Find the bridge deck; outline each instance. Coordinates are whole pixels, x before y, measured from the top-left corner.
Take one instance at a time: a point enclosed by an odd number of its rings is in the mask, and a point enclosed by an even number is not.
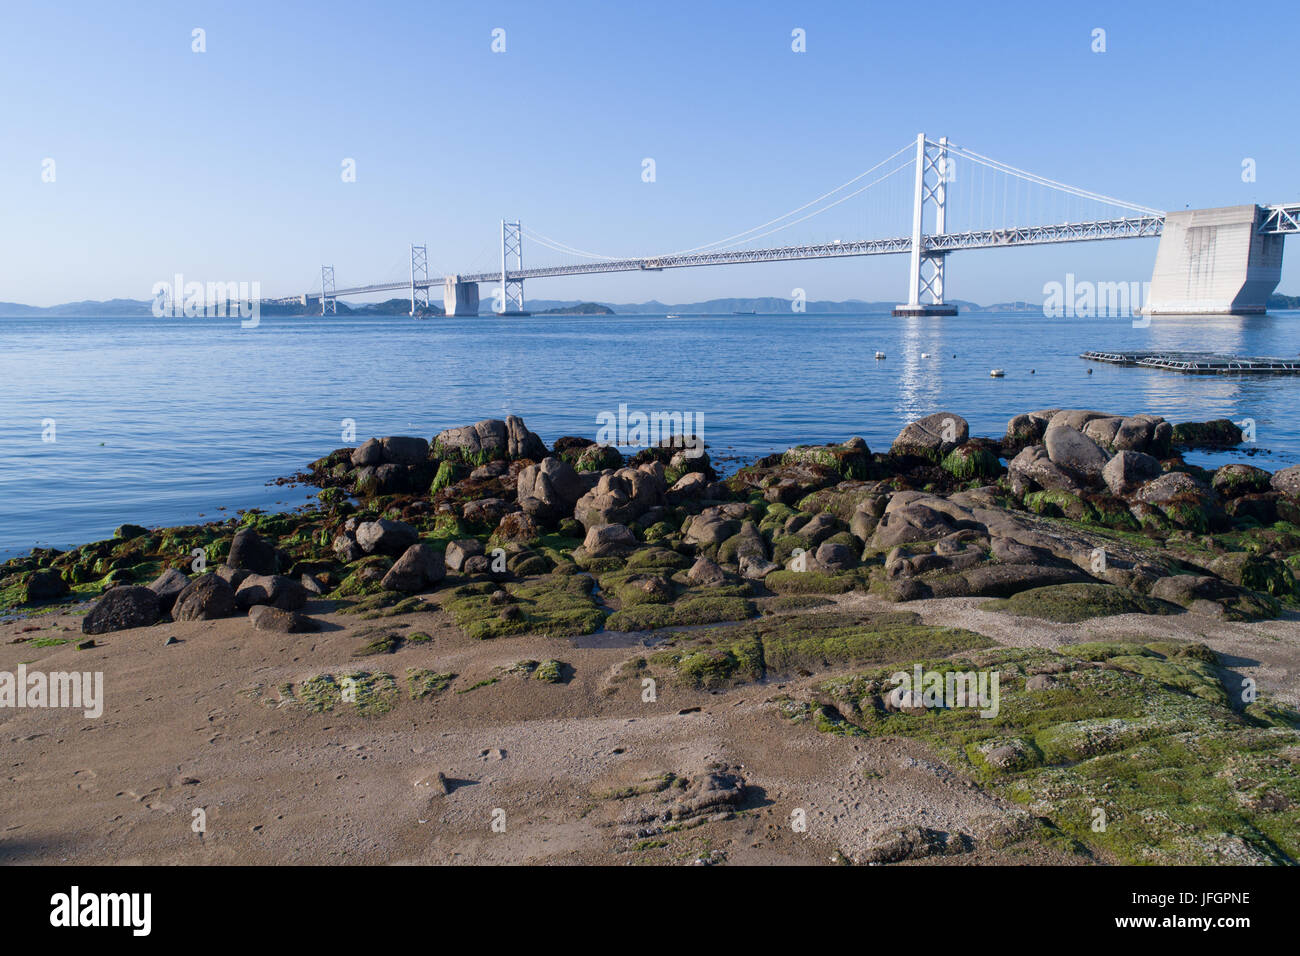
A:
[[[719,265],[876,255],[905,254],[911,252],[911,236],[882,239],[797,245],[762,249],[605,260],[562,266],[539,267],[507,272],[508,278],[514,280],[559,276],[670,269]],[[1113,239],[1159,237],[1165,221],[1163,215],[1144,215],[1137,217],[925,236],[925,252],[938,255],[958,250]],[[332,295],[338,297],[411,289],[411,281],[394,282],[338,289]],[[501,282],[501,272],[455,275],[458,282]],[[415,282],[416,289],[442,287],[448,276]]]

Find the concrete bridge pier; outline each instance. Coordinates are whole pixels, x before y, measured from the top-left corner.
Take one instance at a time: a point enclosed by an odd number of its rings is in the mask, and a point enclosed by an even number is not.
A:
[[[1150,288],[1142,314],[1264,314],[1267,301],[1280,280],[1284,235],[1259,232],[1267,210],[1252,204],[1237,206],[1169,212],[1165,217]]]
[[[477,282],[460,282],[456,275],[446,277],[444,287],[444,311],[447,316],[477,316],[479,311],[479,288]]]

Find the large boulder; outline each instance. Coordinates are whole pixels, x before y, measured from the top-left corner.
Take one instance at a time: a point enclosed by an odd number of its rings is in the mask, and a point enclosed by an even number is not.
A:
[[[719,586],[725,583],[726,578],[724,573],[718,565],[707,557],[701,555],[696,560],[689,571],[687,577],[692,585],[707,587]]]
[[[844,479],[865,479],[871,467],[872,461],[870,450],[865,440],[859,437],[854,437],[839,445],[798,446],[788,449],[782,457],[782,464],[817,464],[832,468]]]
[[[1085,409],[1047,409],[1016,416],[1009,422],[1004,447],[1008,451],[1043,443],[1047,428],[1053,426],[1067,427],[1080,432],[1110,453],[1125,450],[1144,452],[1159,457],[1167,457],[1173,427],[1160,417],[1149,415],[1121,416]]]
[[[831,541],[825,541],[818,547],[814,557],[816,563],[820,568],[830,571],[842,571],[849,570],[857,566],[858,558],[854,551],[842,543]]]
[[[410,593],[420,591],[442,580],[446,574],[445,557],[426,544],[418,543],[409,547],[387,572],[381,582],[381,586],[385,589]]]
[[[422,464],[428,460],[429,446],[426,440],[420,437],[398,436],[391,436],[381,439],[383,462],[388,464],[403,465],[409,466]]]
[[[887,510],[875,528],[869,544],[871,548],[881,550],[905,543],[936,540],[949,534],[955,530],[952,520],[947,514],[920,503],[910,503],[898,508]]]
[[[526,467],[519,474],[517,481],[517,501],[523,511],[543,522],[552,522],[572,515],[575,506],[586,490],[586,485],[572,466],[558,457],[547,457],[539,463]]]
[[[70,592],[70,587],[57,570],[51,569],[38,569],[31,574],[26,583],[25,590],[25,601],[28,603],[53,600],[62,597]]]
[[[320,628],[318,622],[302,614],[268,605],[261,604],[250,607],[249,620],[254,629],[279,633],[299,633],[316,631]]]
[[[444,556],[446,568],[452,572],[459,573],[465,570],[465,566],[472,558],[484,556],[484,547],[482,542],[476,539],[463,539],[450,542],[446,547]]]
[[[666,496],[668,504],[675,505],[680,504],[686,501],[701,498],[705,496],[710,483],[706,474],[699,471],[691,471],[686,473],[679,478],[668,491]]]
[[[160,609],[164,613],[170,613],[179,595],[189,583],[188,577],[181,571],[174,569],[168,569],[147,586],[159,596]]]
[[[362,522],[357,525],[355,534],[357,543],[366,554],[386,554],[392,556],[401,555],[405,550],[418,541],[418,531],[412,526],[404,522],[382,518],[377,520]]]
[[[969,427],[967,421],[960,416],[947,412],[939,412],[911,422],[901,430],[891,446],[890,454],[897,457],[908,456],[924,458],[937,464],[947,453],[969,440]]]
[[[1210,530],[1222,517],[1223,513],[1217,499],[1208,487],[1184,472],[1168,472],[1146,483],[1135,494],[1136,503],[1155,507],[1172,523],[1178,527],[1202,533]]]
[[[212,573],[207,573],[191,581],[177,597],[171,614],[176,621],[201,620],[210,620],[228,617],[236,612],[235,590],[224,578]]]
[[[1044,433],[1051,419],[1060,410],[1052,409],[1027,413],[1015,416],[1009,421],[1003,444],[1008,451],[1021,449],[1026,446],[1041,444]]]
[[[1271,476],[1268,472],[1250,465],[1233,463],[1225,465],[1216,470],[1211,480],[1211,486],[1222,498],[1229,499],[1250,495],[1266,493],[1271,490]]]
[[[1146,415],[1138,415],[1125,418],[1121,421],[1111,444],[1117,451],[1131,450],[1150,454],[1155,457],[1168,457],[1173,433],[1173,426],[1161,417]]]
[[[589,527],[582,546],[587,556],[592,558],[625,556],[641,546],[630,530],[622,524],[614,523]]]
[[[237,532],[233,538],[229,552],[224,563],[229,567],[236,569],[244,569],[256,574],[274,574],[278,569],[278,559],[274,548],[260,537],[254,529],[246,528]]]
[[[754,521],[745,520],[736,534],[722,543],[718,550],[718,561],[736,562],[745,577],[760,578],[771,570],[775,570],[776,566],[768,560],[768,545]]]
[[[253,574],[244,579],[236,590],[236,604],[241,610],[257,605],[270,605],[285,610],[293,611],[304,607],[308,597],[306,589],[298,580],[282,575],[259,575]]]
[[[546,447],[538,436],[527,429],[522,419],[517,416],[510,416],[504,421],[490,419],[481,421],[473,425],[444,430],[434,439],[434,453],[436,457],[480,464],[486,461],[502,458],[525,458],[540,460],[547,455]]]
[[[739,502],[707,507],[701,513],[688,519],[688,523],[684,527],[684,542],[702,548],[707,548],[719,545],[739,531],[743,519],[748,513],[747,507]]]
[[[637,467],[602,473],[595,486],[581,497],[575,505],[573,515],[586,529],[607,524],[630,524],[649,510],[664,503],[667,489],[662,462],[654,461]]]
[[[501,518],[492,535],[492,541],[497,542],[506,542],[520,544],[527,544],[535,541],[541,536],[543,532],[537,521],[529,514],[523,511],[514,511],[506,514]]]
[[[1276,491],[1291,498],[1300,499],[1300,464],[1279,470],[1272,475],[1271,482],[1271,487]]]
[[[726,480],[725,484],[733,494],[747,497],[753,491],[760,491],[767,501],[792,505],[811,493],[840,482],[841,476],[835,468],[814,462],[782,463],[783,456],[770,456],[750,466],[743,468]]]
[[[503,518],[514,510],[514,505],[504,499],[496,497],[487,497],[466,502],[461,509],[461,515],[466,523],[488,527],[496,527]]]
[[[125,629],[148,626],[157,622],[161,614],[158,596],[153,590],[142,586],[120,586],[107,591],[82,620],[82,632],[88,634],[101,634]]]
[[[384,459],[382,442],[376,438],[371,438],[360,445],[353,451],[350,457],[351,464],[355,467],[376,466],[382,463]]]
[[[1098,485],[1102,479],[1102,473],[1110,457],[1099,445],[1080,431],[1067,425],[1052,424],[1044,432],[1044,447],[1051,462],[1066,473],[1074,476],[1087,485]]]
[[[1110,492],[1117,496],[1125,496],[1130,494],[1143,484],[1159,476],[1161,472],[1160,462],[1152,456],[1137,451],[1123,450],[1115,454],[1108,462],[1102,472],[1102,478]]]
[[[1083,487],[1079,478],[1052,462],[1043,444],[1023,448],[1008,465],[1008,476],[1014,493],[1021,496],[1036,490],[1062,490],[1077,494]]]

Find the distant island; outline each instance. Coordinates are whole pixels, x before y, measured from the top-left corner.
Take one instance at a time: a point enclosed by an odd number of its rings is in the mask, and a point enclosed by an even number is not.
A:
[[[583,302],[569,306],[558,306],[541,310],[533,309],[532,315],[615,315],[616,313],[613,309],[607,306],[590,302]]]

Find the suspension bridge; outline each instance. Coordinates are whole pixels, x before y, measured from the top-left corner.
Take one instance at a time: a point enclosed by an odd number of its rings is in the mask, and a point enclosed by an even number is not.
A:
[[[502,221],[498,262],[488,271],[431,275],[426,245],[411,245],[409,276],[390,281],[337,288],[333,266],[323,266],[320,289],[275,302],[320,303],[322,314],[335,313],[338,298],[406,290],[413,315],[427,312],[433,290],[442,289],[445,315],[478,315],[480,283],[493,283],[493,312],[525,316],[524,281],[552,277],[877,255],[908,255],[908,300],[893,310],[895,315],[952,315],[957,308],[945,302],[945,257],[956,251],[1133,238],[1161,238],[1144,313],[1260,313],[1280,278],[1284,235],[1300,232],[1300,203],[1165,212],[1070,185],[1022,170],[941,138],[934,141],[919,133],[916,140],[823,195],[747,230],[698,246],[669,253],[641,256],[613,256],[587,252],[523,227],[519,221]],[[877,237],[765,244],[772,236],[830,213],[857,206],[863,220],[854,225]],[[524,236],[557,256],[556,264],[524,267]]]

